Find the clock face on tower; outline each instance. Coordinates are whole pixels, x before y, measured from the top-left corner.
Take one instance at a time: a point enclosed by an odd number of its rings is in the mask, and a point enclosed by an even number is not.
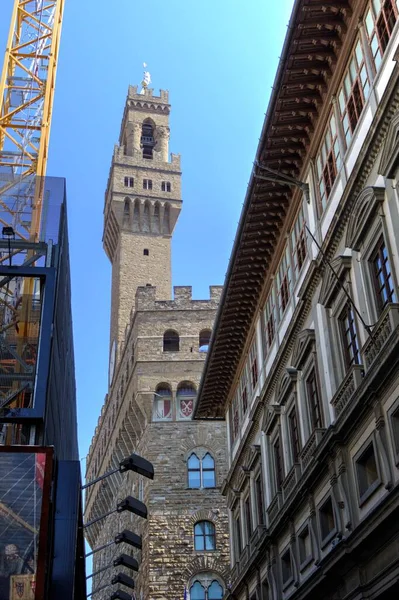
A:
[[[109,386],[113,385],[112,384],[115,366],[116,354],[116,341],[114,340],[111,347],[110,357],[109,366]]]

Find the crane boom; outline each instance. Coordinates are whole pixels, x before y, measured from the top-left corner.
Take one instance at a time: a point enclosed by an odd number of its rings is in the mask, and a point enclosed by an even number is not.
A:
[[[14,0],[11,22],[0,84],[0,225],[12,227],[17,238],[35,242],[39,240],[42,205],[42,192],[40,188],[40,182],[46,173],[50,130],[64,5],[64,0]],[[33,181],[33,187],[25,186],[26,193],[21,193],[21,182]]]

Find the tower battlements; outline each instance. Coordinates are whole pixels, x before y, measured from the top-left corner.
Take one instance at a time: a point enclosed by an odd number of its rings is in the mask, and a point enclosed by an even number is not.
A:
[[[145,102],[150,99],[165,104],[169,105],[169,90],[159,90],[160,93],[159,96],[153,94],[154,90],[151,88],[146,88],[141,92],[138,91],[138,85],[129,85],[128,92],[128,99],[135,100],[140,100]]]
[[[210,286],[210,295],[209,299],[192,299],[192,286],[173,286],[173,300],[156,300],[157,291],[156,286],[141,286],[137,288],[135,302],[135,311],[155,311],[178,310],[197,310],[216,309],[219,302],[223,286]],[[134,312],[132,309],[131,318],[133,318]]]

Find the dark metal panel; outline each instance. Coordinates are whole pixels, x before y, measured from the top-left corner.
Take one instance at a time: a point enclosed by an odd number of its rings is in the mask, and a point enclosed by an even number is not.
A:
[[[59,461],[56,477],[53,558],[49,598],[60,600],[83,600],[86,596],[85,573],[85,565],[83,555],[83,531],[81,527],[81,495],[80,486],[81,482],[79,461]]]

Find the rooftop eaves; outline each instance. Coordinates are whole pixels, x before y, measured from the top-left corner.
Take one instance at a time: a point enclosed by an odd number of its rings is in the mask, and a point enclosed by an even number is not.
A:
[[[342,67],[341,55],[344,44],[352,43],[357,32],[357,22],[365,3],[352,0],[296,0],[293,9],[254,162],[300,180],[312,153],[317,130],[329,104],[326,100]],[[199,391],[195,418],[224,418],[227,400],[258,304],[266,277],[295,193],[288,185],[257,179],[252,172],[230,259],[224,287]]]

